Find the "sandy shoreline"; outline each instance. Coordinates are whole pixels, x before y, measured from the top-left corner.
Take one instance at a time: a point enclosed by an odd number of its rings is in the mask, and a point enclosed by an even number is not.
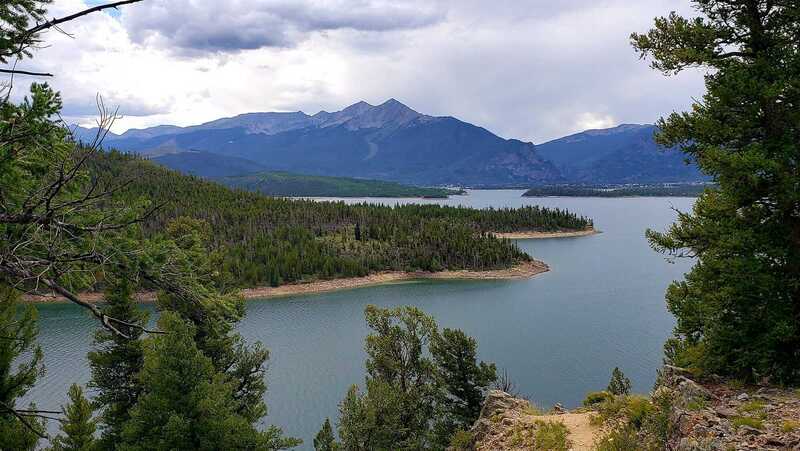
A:
[[[259,287],[240,290],[245,299],[260,299],[329,292],[406,281],[431,279],[448,280],[509,280],[529,278],[542,273],[549,271],[549,267],[541,261],[533,260],[507,269],[482,271],[460,270],[450,270],[438,272],[411,272],[393,271],[377,273],[362,277],[332,279],[282,285],[277,287]],[[26,295],[22,298],[27,302],[38,303],[59,303],[68,301],[62,297],[49,295]],[[102,302],[104,293],[97,292],[81,293],[81,299],[91,302]],[[136,300],[143,303],[153,302],[155,298],[155,292],[140,292],[135,295]]]
[[[511,239],[535,239],[558,238],[574,237],[587,236],[599,233],[601,233],[594,229],[588,229],[586,230],[567,232],[549,232],[529,231],[509,232],[505,233],[497,232],[492,234],[497,237]]]

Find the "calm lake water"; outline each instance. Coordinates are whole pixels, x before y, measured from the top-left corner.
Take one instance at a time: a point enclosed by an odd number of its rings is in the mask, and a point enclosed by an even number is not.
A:
[[[507,370],[520,392],[546,408],[559,401],[569,408],[578,405],[587,391],[605,388],[613,366],[619,366],[632,380],[635,391],[647,392],[651,387],[662,358],[662,346],[674,323],[664,306],[663,293],[670,281],[681,278],[691,265],[687,260],[670,263],[650,249],[643,235],[646,228],[663,229],[676,218],[672,207],[688,211],[694,200],[685,198],[522,198],[519,190],[477,191],[445,200],[423,200],[427,203],[460,204],[481,208],[532,205],[565,208],[594,219],[596,228],[604,233],[586,237],[518,241],[521,248],[550,265],[551,272],[524,281],[426,281],[379,286],[332,293],[250,301],[239,330],[250,341],[261,341],[271,349],[267,401],[270,411],[265,423],[281,426],[285,432],[306,441],[299,449],[312,449],[312,439],[326,417],[337,418],[337,406],[351,384],[363,382],[363,339],[367,332],[362,312],[368,303],[385,307],[413,305],[434,316],[441,327],[459,327],[479,341],[479,357]],[[47,373],[28,397],[44,409],[57,408],[65,399],[69,383],[89,380],[86,355],[96,323],[75,305],[40,305],[40,342],[44,350]],[[419,201],[415,200],[381,199],[385,203]],[[367,199],[347,199],[353,203]]]

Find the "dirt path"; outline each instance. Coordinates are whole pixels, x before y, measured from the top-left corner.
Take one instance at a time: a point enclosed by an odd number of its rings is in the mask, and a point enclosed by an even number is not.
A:
[[[590,423],[591,413],[566,413],[568,414],[537,416],[535,420],[545,421],[562,422],[569,430],[569,434],[568,438],[572,444],[571,450],[576,451],[591,451],[600,431],[599,427],[593,426]]]

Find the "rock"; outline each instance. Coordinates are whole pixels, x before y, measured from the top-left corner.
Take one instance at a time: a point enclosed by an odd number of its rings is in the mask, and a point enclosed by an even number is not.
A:
[[[715,398],[713,394],[701,385],[689,379],[682,376],[678,376],[674,379],[675,385],[675,390],[677,394],[677,402],[680,407],[685,407],[693,402],[702,401],[706,401]]]
[[[749,395],[746,393],[740,393],[736,398],[738,401],[745,402],[749,400]]]
[[[558,403],[556,403],[553,407],[553,412],[558,415],[560,415],[568,413],[567,409],[564,408],[562,404]]]
[[[509,394],[499,390],[490,390],[487,394],[480,416],[482,418],[489,418],[496,414],[500,414],[506,411],[516,409],[524,409],[530,405],[530,403],[524,400],[518,399]]]
[[[714,411],[719,417],[726,418],[731,418],[736,416],[739,414],[734,409],[726,407],[720,406],[715,408],[714,407]]]
[[[742,435],[760,435],[763,433],[761,430],[748,426],[744,425],[746,426],[741,426],[738,431]]]
[[[775,437],[768,437],[766,441],[765,442],[766,445],[770,446],[781,447],[785,447],[787,444],[783,441]]]

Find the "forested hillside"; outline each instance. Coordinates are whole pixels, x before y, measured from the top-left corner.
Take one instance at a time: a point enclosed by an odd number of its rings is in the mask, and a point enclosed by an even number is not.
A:
[[[272,196],[303,197],[409,197],[446,198],[450,195],[460,194],[464,191],[445,188],[425,187],[420,187],[385,181],[342,177],[297,174],[280,171],[265,171],[252,174],[221,177],[213,179],[232,188],[239,188]]]
[[[230,283],[240,286],[267,284],[275,285],[309,279],[360,276],[383,270],[497,269],[509,267],[530,258],[511,242],[488,235],[489,231],[506,232],[522,230],[554,231],[583,229],[592,225],[590,220],[566,211],[531,207],[517,209],[481,210],[433,205],[378,206],[368,204],[348,205],[342,202],[321,202],[273,198],[250,192],[229,189],[215,183],[171,171],[144,160],[113,152],[97,156],[92,165],[93,175],[101,181],[126,180],[130,182],[115,195],[132,203],[141,197],[163,205],[149,217],[142,227],[147,235],[163,229],[170,220],[184,216],[207,221],[215,249],[219,252],[224,272],[232,274]]]

